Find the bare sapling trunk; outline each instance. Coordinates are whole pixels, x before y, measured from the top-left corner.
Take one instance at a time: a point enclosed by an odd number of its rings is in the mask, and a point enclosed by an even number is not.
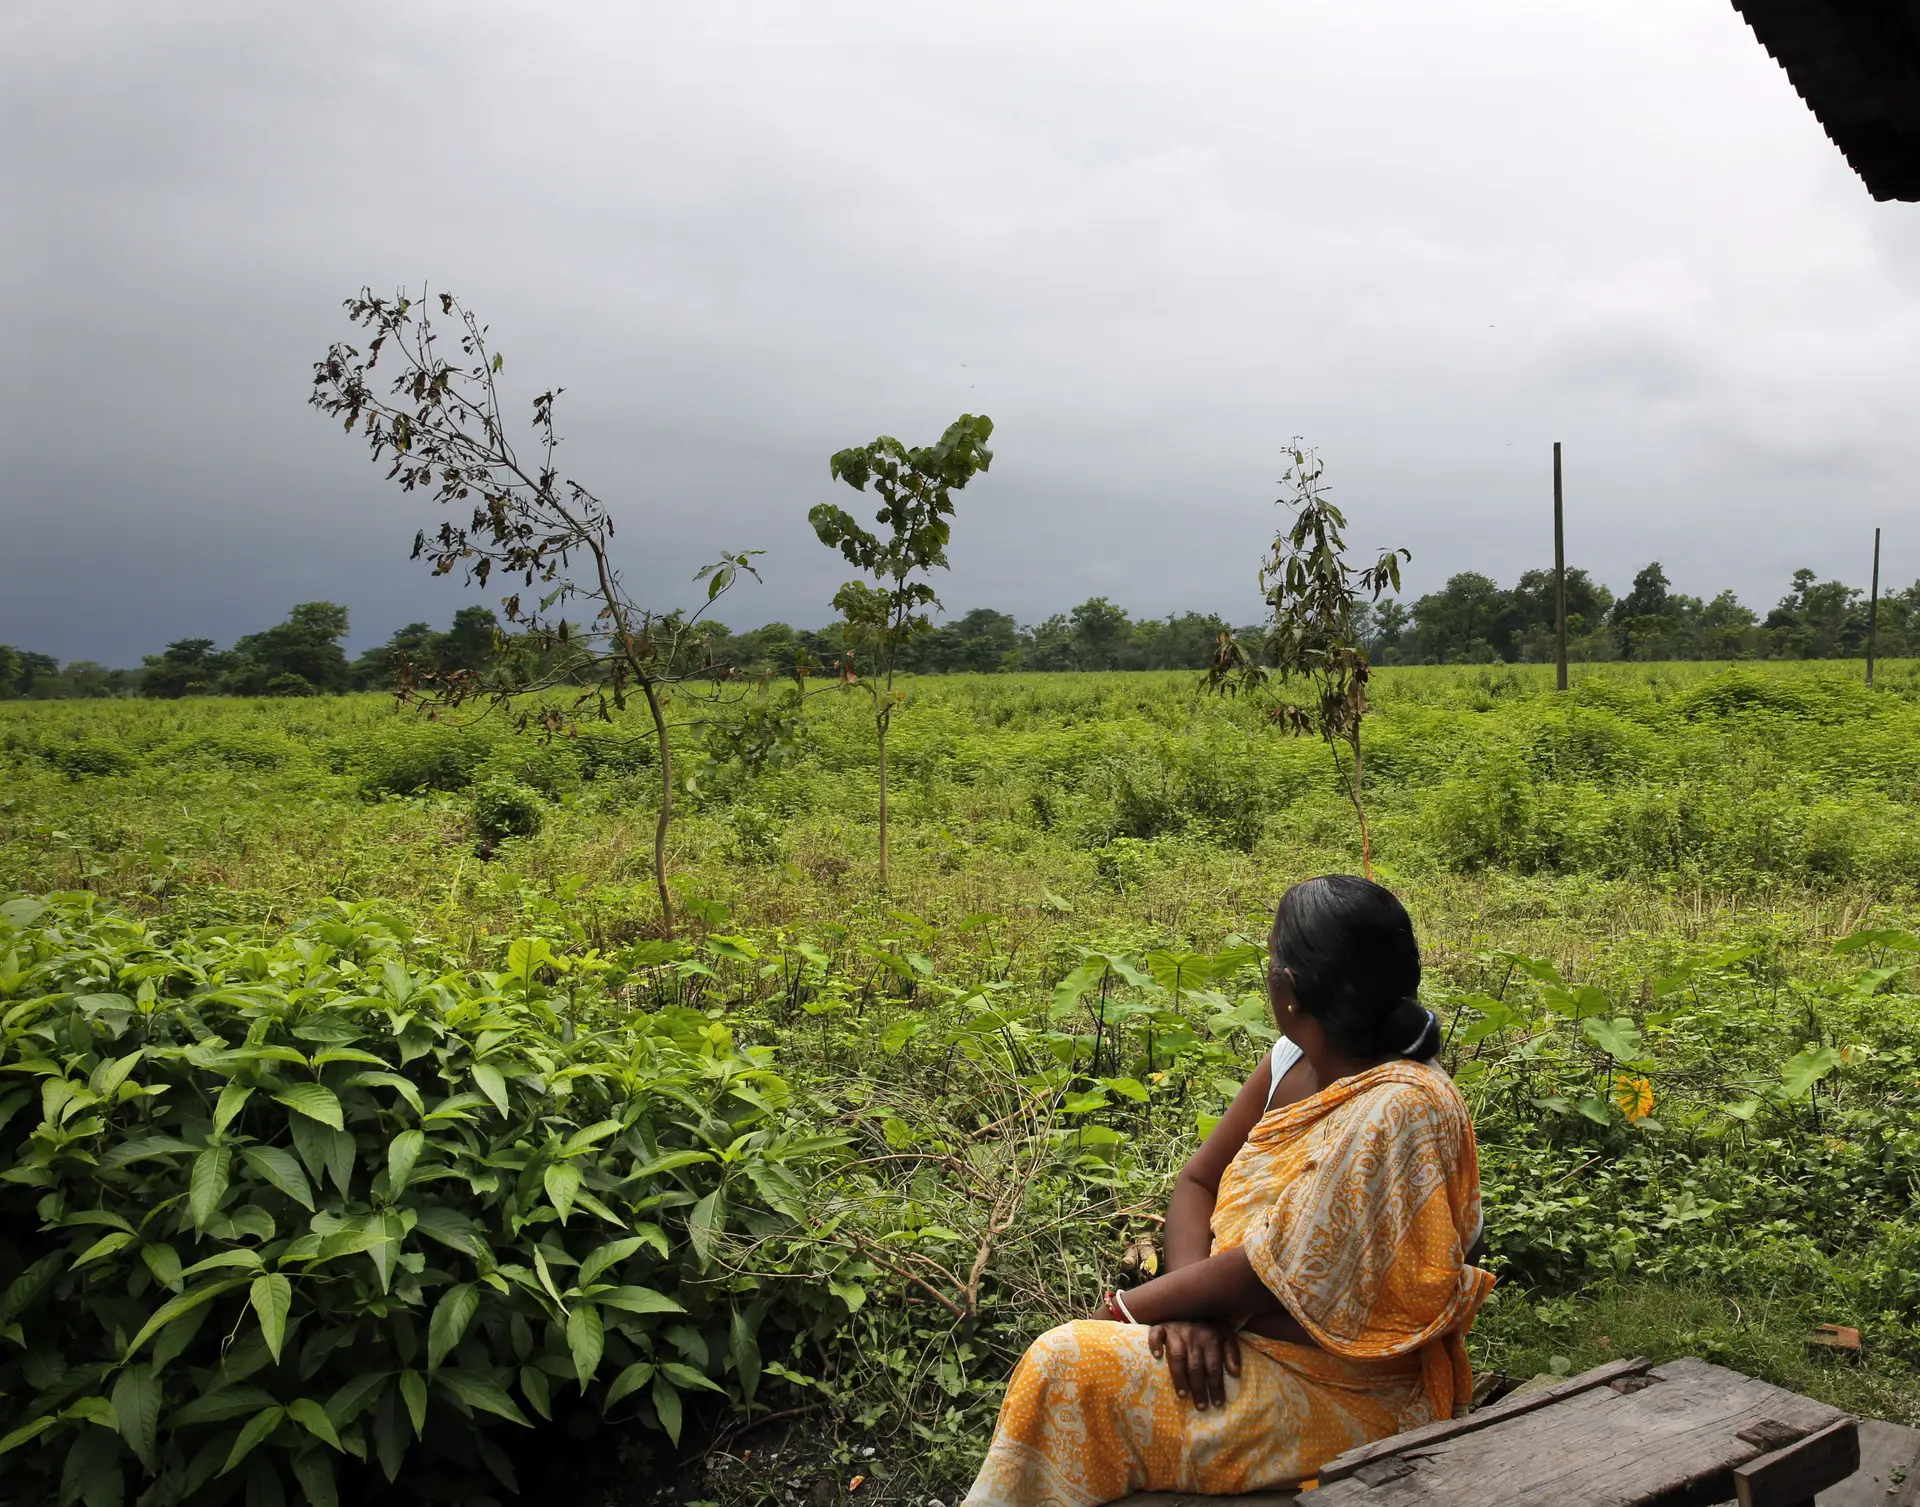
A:
[[[887,888],[889,880],[889,816],[887,746],[887,723],[884,713],[877,721],[879,792],[879,881],[882,889]]]
[[[666,872],[666,847],[672,811],[673,781],[670,738],[662,704],[655,685],[650,681],[643,682],[642,688],[653,721],[661,773],[661,797],[653,837],[654,874],[661,913],[662,937],[671,938],[674,934],[674,922]]]
[[[1354,758],[1353,776],[1349,794],[1356,813],[1361,833],[1363,877],[1372,881],[1370,829],[1364,807],[1363,794],[1363,760],[1359,727],[1355,726],[1351,742]]]

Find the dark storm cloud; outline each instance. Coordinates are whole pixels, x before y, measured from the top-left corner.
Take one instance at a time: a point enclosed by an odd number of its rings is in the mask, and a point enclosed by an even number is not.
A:
[[[1920,208],[1872,203],[1725,0],[1236,6],[1018,5],[216,5],[14,6],[0,13],[0,316],[0,640],[119,663],[187,633],[230,639],[315,596],[348,603],[361,644],[412,618],[447,619],[461,595],[403,558],[429,507],[386,489],[360,449],[302,407],[311,362],[342,329],[338,301],[362,283],[453,286],[491,321],[520,396],[563,382],[568,466],[617,506],[631,577],[670,599],[718,548],[766,548],[768,584],[728,604],[735,621],[820,621],[841,571],[804,526],[833,449],[885,432],[926,439],[964,408],[994,415],[1000,461],[963,499],[945,600],[1039,615],[1099,591],[1137,610],[1248,613],[1283,441],[1298,431],[1321,445],[1360,542],[1411,545],[1415,591],[1468,567],[1507,577],[1544,560],[1548,443],[1567,442],[1574,557],[1617,585],[1655,556],[1683,590],[1734,588],[1764,606],[1798,563],[1859,578],[1864,537],[1884,522],[1893,577],[1920,575],[1920,527],[1906,526],[1920,455]]]

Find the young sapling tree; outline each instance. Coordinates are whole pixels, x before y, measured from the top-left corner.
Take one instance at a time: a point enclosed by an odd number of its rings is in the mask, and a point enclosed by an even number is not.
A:
[[[1221,633],[1206,683],[1215,692],[1265,700],[1270,721],[1292,735],[1316,735],[1325,741],[1360,824],[1363,874],[1372,878],[1370,831],[1365,808],[1362,727],[1367,707],[1368,656],[1360,646],[1365,612],[1383,591],[1400,589],[1400,562],[1411,557],[1406,549],[1384,549],[1372,564],[1357,568],[1346,563],[1343,512],[1327,498],[1321,459],[1297,437],[1288,446],[1289,465],[1281,481],[1286,493],[1276,502],[1292,512],[1292,523],[1277,534],[1259,572],[1269,615],[1261,641],[1249,646],[1230,630]]]
[[[842,672],[843,684],[860,686],[872,698],[877,740],[879,784],[879,879],[884,889],[889,871],[887,738],[892,715],[901,698],[894,683],[903,652],[914,636],[932,627],[924,609],[941,605],[924,576],[948,566],[946,552],[954,506],[951,495],[991,466],[991,419],[963,413],[932,446],[908,448],[888,435],[831,456],[830,475],[864,493],[870,482],[882,505],[875,516],[885,535],[865,530],[844,509],[827,502],[810,509],[809,520],[820,540],[877,582],[849,581],[838,590],[831,605],[841,614],[848,653]],[[872,670],[864,680],[856,675],[859,655],[871,659]]]
[[[667,841],[673,806],[674,767],[667,708],[675,687],[690,680],[711,684],[726,674],[707,654],[700,619],[743,573],[757,577],[752,551],[726,553],[695,576],[707,586],[698,609],[661,611],[634,600],[612,558],[613,516],[597,495],[557,470],[556,387],[533,398],[526,454],[515,444],[497,384],[505,359],[489,347],[486,327],[450,293],[436,294],[441,316],[453,323],[459,360],[444,354],[426,299],[382,298],[367,289],[344,303],[351,322],[371,335],[366,350],[336,342],[316,365],[310,404],[366,436],[376,461],[391,456],[387,476],[407,492],[424,491],[468,514],[416,532],[412,558],[426,558],[437,577],[462,567],[469,582],[485,586],[496,571],[540,592],[531,602],[517,592],[502,599],[507,627],[497,635],[491,669],[403,676],[402,698],[437,709],[482,697],[498,706],[559,687],[571,691],[573,705],[516,712],[520,727],[536,722],[548,735],[564,730],[572,714],[590,706],[606,721],[637,691],[650,716],[660,775],[660,800],[652,845],[662,928],[670,936],[674,920],[667,879]],[[584,625],[565,618],[564,605],[577,599],[592,608]],[[390,352],[392,379],[380,385],[375,367]]]

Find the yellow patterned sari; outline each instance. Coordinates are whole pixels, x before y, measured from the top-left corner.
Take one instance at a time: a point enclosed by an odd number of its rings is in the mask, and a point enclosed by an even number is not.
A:
[[[1083,1320],[1055,1328],[1033,1343],[1014,1372],[984,1464],[962,1507],[1094,1507],[1142,1489],[1231,1494],[1298,1483],[1344,1450],[1463,1410],[1472,1391],[1463,1339],[1494,1278],[1464,1260],[1481,1221],[1477,1153],[1467,1108],[1447,1074],[1432,1065],[1396,1060],[1342,1080],[1302,1102],[1271,1110],[1258,1122],[1220,1180],[1212,1223],[1213,1253],[1244,1245],[1255,1271],[1320,1346],[1314,1348],[1242,1333],[1240,1377],[1227,1377],[1227,1405],[1202,1412],[1175,1393],[1166,1364],[1149,1354],[1146,1327]]]

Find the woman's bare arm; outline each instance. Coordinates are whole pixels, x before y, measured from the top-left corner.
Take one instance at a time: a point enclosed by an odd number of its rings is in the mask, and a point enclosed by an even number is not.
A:
[[[1164,1234],[1164,1263],[1169,1273],[1208,1258],[1212,1246],[1211,1224],[1220,1178],[1265,1110],[1270,1090],[1271,1055],[1254,1069],[1223,1116],[1178,1176],[1169,1205]]]

